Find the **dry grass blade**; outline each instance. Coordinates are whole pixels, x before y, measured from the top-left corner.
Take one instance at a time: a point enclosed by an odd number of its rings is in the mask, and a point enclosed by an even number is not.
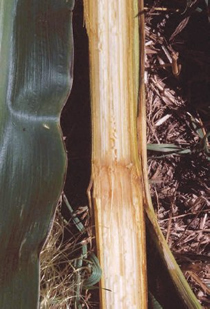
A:
[[[40,255],[41,267],[41,280],[40,303],[40,309],[47,309],[51,308],[55,309],[79,308],[79,303],[87,306],[89,302],[89,293],[81,293],[84,278],[77,276],[82,269],[78,268],[78,258],[71,258],[72,254],[82,245],[78,242],[76,234],[70,239],[64,240],[64,234],[66,230],[71,233],[69,229],[71,225],[70,223],[65,221],[60,212],[60,207],[58,207],[51,232],[47,241]],[[78,296],[78,286],[80,293]]]
[[[44,309],[52,307],[55,308],[65,308],[73,304],[74,294],[74,281],[73,277],[74,267],[74,261],[68,261],[68,252],[74,248],[74,243],[68,242],[66,248],[63,243],[63,237],[65,226],[65,224],[58,210],[56,215],[51,232],[47,241],[42,251],[40,256],[41,266],[41,289],[40,294],[41,300],[40,307]],[[66,264],[67,261],[69,263],[69,267],[67,267],[62,265],[62,263]]]
[[[176,36],[185,28],[189,20],[190,16],[189,16],[185,18],[184,18],[177,27],[173,33],[170,38],[170,42],[171,40],[172,42],[175,37]]]

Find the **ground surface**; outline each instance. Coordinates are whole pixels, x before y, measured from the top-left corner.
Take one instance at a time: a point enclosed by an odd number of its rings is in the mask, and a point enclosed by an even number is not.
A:
[[[166,156],[164,152],[148,151],[148,168],[153,202],[162,231],[168,241],[169,245],[194,291],[203,306],[210,308],[210,253],[210,221],[209,217],[210,203],[209,142],[206,136],[210,130],[210,26],[207,9],[204,1],[190,1],[187,7],[187,1],[154,1],[146,1],[148,9],[145,13],[146,47],[146,79],[148,143],[171,144],[186,150],[187,154]]]

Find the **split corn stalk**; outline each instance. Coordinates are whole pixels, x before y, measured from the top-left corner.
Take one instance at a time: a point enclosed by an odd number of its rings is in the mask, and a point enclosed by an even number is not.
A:
[[[139,44],[138,35],[138,18],[134,18],[138,13],[138,2],[133,0],[102,0],[94,1],[84,0],[85,21],[89,39],[90,72],[91,92],[92,124],[92,165],[93,201],[95,218],[96,236],[98,255],[103,274],[100,284],[100,307],[109,309],[116,308],[147,308],[147,290],[145,244],[145,228],[141,180],[141,168],[138,155],[136,121],[138,93]]]

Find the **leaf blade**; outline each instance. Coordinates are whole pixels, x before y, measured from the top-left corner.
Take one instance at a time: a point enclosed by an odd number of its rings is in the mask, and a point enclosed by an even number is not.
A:
[[[73,1],[57,1],[1,0],[0,5],[1,10],[0,17],[0,58],[1,62],[0,81],[0,108],[1,114],[0,129],[0,239],[2,246],[0,254],[0,308],[37,308],[39,289],[39,253],[48,233],[58,199],[63,186],[66,169],[66,158],[59,121],[60,113],[71,88],[72,79],[73,46],[71,25]]]

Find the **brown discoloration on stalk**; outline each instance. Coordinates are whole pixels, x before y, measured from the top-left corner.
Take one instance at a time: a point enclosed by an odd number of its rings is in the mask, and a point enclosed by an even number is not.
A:
[[[145,255],[140,244],[144,246],[145,242],[143,217],[142,196],[140,189],[140,178],[133,165],[127,166],[119,164],[95,168],[94,182],[95,184],[93,192],[95,217],[96,219],[96,236],[98,240],[98,255],[101,266],[104,271],[101,282],[101,287],[112,291],[101,290],[101,300],[102,308],[139,308],[140,304],[145,309],[145,304],[141,296],[142,290],[145,294],[147,293],[144,280],[146,264]]]
[[[93,192],[93,203],[95,215],[96,239],[98,250],[98,255],[103,273],[100,287],[112,290],[110,291],[100,289],[101,302],[100,306],[104,309],[126,308],[141,309],[147,308],[147,291],[145,245],[145,231],[143,210],[140,165],[138,157],[136,119],[137,112],[139,55],[138,44],[138,18],[134,18],[138,12],[138,2],[131,0],[114,0],[108,1],[102,0],[93,2],[84,0],[86,26],[89,37],[90,57],[91,102],[92,110],[92,170]]]

